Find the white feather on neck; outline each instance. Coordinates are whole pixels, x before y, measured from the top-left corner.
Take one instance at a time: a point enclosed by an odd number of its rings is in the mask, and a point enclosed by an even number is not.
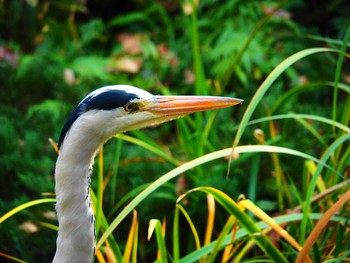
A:
[[[152,115],[146,112],[129,115],[121,108],[109,111],[97,110],[91,110],[81,115],[74,123],[64,138],[56,164],[55,175],[56,187],[55,185],[56,197],[56,208],[59,224],[56,253],[53,262],[58,263],[66,262],[87,263],[93,261],[95,244],[95,232],[93,212],[89,193],[90,177],[93,162],[98,149],[109,139],[114,135],[130,129],[138,128],[138,123],[148,119],[152,119]]]

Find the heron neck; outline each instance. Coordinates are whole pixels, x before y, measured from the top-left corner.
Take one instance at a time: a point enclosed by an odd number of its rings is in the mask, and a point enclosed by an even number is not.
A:
[[[95,223],[89,191],[90,183],[90,175],[92,171],[92,166],[95,155],[101,143],[84,140],[84,135],[80,134],[75,134],[73,129],[66,138],[60,150],[59,156],[56,163],[55,177],[56,205],[59,227],[57,242],[57,249],[53,262],[81,262],[87,263],[93,261],[95,246]]]

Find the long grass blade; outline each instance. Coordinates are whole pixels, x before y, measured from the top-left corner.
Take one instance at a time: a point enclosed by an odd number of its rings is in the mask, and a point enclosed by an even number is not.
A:
[[[201,246],[199,236],[195,226],[191,218],[187,212],[183,207],[181,204],[177,204],[176,206],[182,213],[187,221],[188,225],[189,225],[193,235],[195,241],[196,249],[199,249]],[[178,201],[179,202],[181,198],[181,196]]]
[[[159,257],[157,261],[164,263],[168,262],[167,259],[167,252],[166,248],[165,241],[162,229],[162,225],[160,221],[157,219],[151,219],[149,223],[148,235],[148,239],[149,241],[154,231],[156,235],[157,245],[158,245]]]
[[[261,209],[250,201],[249,199],[244,199],[246,200],[241,200],[239,203],[243,205],[244,207],[250,211],[257,217],[263,221],[265,222],[278,233],[286,240],[296,249],[299,251],[302,249],[301,245],[284,229],[278,224],[269,216]]]
[[[116,191],[117,187],[118,171],[121,153],[122,148],[123,140],[117,140],[116,144],[116,148],[115,153],[114,162],[112,174],[109,184],[110,190],[110,207],[114,205],[116,201],[117,194]]]
[[[123,134],[116,134],[115,137],[123,140],[140,146],[168,161],[170,163],[175,165],[179,165],[179,162],[175,159],[168,155],[166,152],[162,151],[160,147],[158,148],[153,145],[146,143],[146,142],[136,138]]]
[[[252,157],[251,167],[250,168],[249,174],[250,180],[249,178],[248,194],[248,198],[254,202],[255,202],[256,198],[257,191],[258,187],[258,177],[260,161],[260,156],[258,153],[257,155]]]
[[[136,210],[133,210],[133,216],[131,225],[129,233],[125,247],[123,257],[123,262],[128,263],[126,262],[130,262],[130,259],[132,255],[133,247],[135,238],[136,230],[138,226],[138,223],[137,214]]]
[[[326,142],[322,136],[310,123],[303,119],[299,118],[295,118],[295,120],[299,123],[315,137],[324,147],[327,147],[327,143]],[[332,126],[333,128],[336,126]]]
[[[214,247],[216,245],[217,239],[208,245],[200,248],[200,249],[188,254],[184,257],[179,260],[178,263],[188,263],[197,262],[199,258],[204,257],[212,252]],[[301,221],[304,215],[301,213],[297,213],[295,214],[291,214],[274,217],[273,216],[273,220],[278,224],[283,224]],[[248,232],[244,229],[239,229],[236,234],[236,239],[240,239],[247,236]],[[330,221],[341,223],[342,224],[346,223],[347,219],[345,218],[333,216]],[[232,243],[232,235],[230,234],[225,237],[225,239],[222,243],[222,247],[226,246]],[[324,215],[319,213],[310,213],[309,215],[310,219],[318,220]],[[265,222],[261,221],[255,224],[262,230],[267,229],[265,228],[269,227]]]
[[[207,154],[184,164],[176,168],[165,174],[158,179],[152,183],[130,202],[113,221],[105,231],[105,232],[100,239],[97,244],[97,249],[101,247],[101,246],[125,217],[141,202],[146,198],[153,192],[160,187],[165,183],[177,176],[195,167],[213,160],[225,157],[230,156],[232,152],[232,148],[228,148],[219,151]],[[256,152],[273,152],[287,154],[295,156],[306,159],[312,160],[326,167],[336,173],[338,173],[330,167],[325,163],[321,161],[316,158],[304,153],[294,150],[282,147],[275,146],[257,145],[249,145],[247,146],[240,146],[235,148],[234,152],[238,154]]]
[[[316,170],[310,182],[308,189],[307,194],[304,205],[303,204],[304,217],[301,224],[301,244],[305,240],[306,230],[308,219],[308,214],[310,213],[310,209],[312,197],[313,194],[317,183],[318,177],[320,174],[324,166],[322,165],[318,165]],[[345,142],[345,141],[350,140],[350,134],[344,134],[332,143],[325,152],[322,157],[320,161],[325,164],[330,157],[335,152],[337,148]]]
[[[331,208],[326,211],[326,212],[318,222],[310,234],[305,243],[296,260],[296,263],[303,263],[306,257],[308,252],[316,241],[321,232],[325,229],[326,226],[331,219],[332,216],[341,209],[341,207],[347,203],[350,199],[350,190],[348,190]]]
[[[43,199],[39,199],[30,201],[22,204],[14,208],[0,217],[0,224],[11,217],[17,213],[30,207],[35,206],[40,204],[49,203],[55,203],[57,199],[53,198],[45,198]]]
[[[238,251],[237,256],[236,254],[233,261],[232,259],[232,263],[239,263],[243,261],[243,257],[249,252],[251,248],[254,244],[254,240],[252,239],[250,240],[248,240],[244,246]],[[262,259],[260,259],[259,262],[264,262]],[[271,260],[266,260],[265,262],[269,262]]]
[[[137,263],[138,247],[139,242],[138,237],[139,229],[139,225],[138,220],[135,227],[135,230],[133,244],[132,261],[133,263]]]
[[[315,89],[325,88],[328,87],[335,88],[335,84],[334,82],[326,81],[314,81],[316,82],[312,82],[298,86],[296,86],[287,91],[281,95],[270,109],[269,113],[272,115],[273,114],[279,111],[280,108],[286,103],[292,99],[300,94],[305,92],[309,92]],[[350,86],[346,84],[342,83],[338,83],[338,89],[339,89],[349,94],[350,94]]]
[[[40,221],[42,222],[39,222],[40,226],[42,226],[46,228],[50,229],[57,232],[58,230],[58,226],[50,223],[44,222]]]
[[[213,196],[209,194],[210,195],[207,195],[208,213],[207,220],[207,224],[206,228],[204,241],[203,244],[206,245],[209,243],[210,243],[213,232],[214,227],[215,211],[215,200]]]
[[[24,263],[28,263],[25,261],[20,259],[4,253],[0,252],[0,257],[6,258],[14,262]]]
[[[345,52],[350,39],[350,24],[349,24],[346,31],[341,49],[341,52],[339,52],[338,58],[336,66],[334,84],[335,82],[335,87],[333,93],[333,102],[332,117],[333,121],[336,121],[337,110],[338,90],[338,85],[341,75],[341,71],[343,64],[343,63],[345,56]],[[335,135],[335,131],[333,128],[333,132]]]
[[[225,246],[224,243],[225,239],[230,231],[232,231],[231,237],[232,235],[231,243],[233,243],[235,236],[236,231],[235,226],[237,222],[236,218],[234,216],[230,216],[217,239],[216,240],[215,245],[212,250],[208,258],[208,262],[215,262],[216,257],[221,248],[224,247],[226,248],[225,249],[223,253],[222,260],[224,262],[228,261],[232,253],[233,249],[234,249],[233,244],[228,245],[230,246]]]
[[[122,254],[116,241],[113,235],[111,235],[106,242],[107,244],[106,248],[110,247],[112,251],[113,255],[117,260],[117,262],[122,262]],[[102,231],[102,232],[106,229],[107,229],[109,224],[108,223],[103,211],[102,212],[100,216],[100,223]],[[97,198],[95,194],[91,188],[90,190],[90,195],[93,203],[95,203],[97,202]]]
[[[318,176],[316,183],[316,185],[318,189],[318,191],[322,193],[322,192],[326,191],[326,186],[324,180],[323,181],[322,176]],[[316,164],[312,161],[305,161],[305,165],[310,175],[311,173],[312,177],[315,173],[316,169]]]
[[[251,218],[243,211],[242,211],[241,207],[228,196],[220,190],[210,187],[198,187],[186,193],[191,193],[197,191],[201,191],[214,196],[215,200],[219,203],[232,215],[238,220],[240,226],[242,226],[251,236],[263,252],[276,262],[287,262],[286,258],[282,254],[261,231],[261,230]]]
[[[310,48],[312,49],[307,49],[294,54],[282,62],[273,70],[262,84],[254,95],[245,112],[241,121],[233,143],[233,148],[238,147],[239,142],[250,119],[257,106],[260,102],[264,95],[272,85],[275,80],[289,67],[296,62],[307,56],[318,53],[323,52],[337,52],[339,51],[327,48]]]
[[[320,116],[308,114],[289,113],[287,114],[276,115],[265,117],[259,118],[248,122],[248,125],[252,125],[255,124],[272,120],[294,119],[300,119],[311,120],[321,122],[327,124],[331,126],[333,125],[339,129],[346,133],[350,133],[350,128],[347,126],[339,122],[333,122],[331,119]]]
[[[173,258],[174,262],[177,262],[179,260],[180,256],[180,245],[179,226],[179,209],[176,207],[174,214],[173,227]]]

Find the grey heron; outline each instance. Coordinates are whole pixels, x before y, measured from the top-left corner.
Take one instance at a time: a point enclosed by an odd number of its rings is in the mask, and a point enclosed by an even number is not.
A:
[[[85,97],[77,106],[68,118],[62,130],[59,140],[59,153],[55,169],[56,208],[59,226],[57,241],[57,247],[53,262],[58,263],[76,262],[87,263],[93,261],[95,246],[94,218],[89,191],[92,166],[96,153],[101,146],[115,134],[125,132],[129,130],[138,129],[172,120],[194,112],[227,107],[242,103],[242,99],[208,96],[155,96],[141,89],[126,85],[116,85],[101,88],[94,91]]]

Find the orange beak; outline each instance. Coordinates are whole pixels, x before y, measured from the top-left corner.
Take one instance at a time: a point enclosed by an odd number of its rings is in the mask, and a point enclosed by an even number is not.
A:
[[[209,96],[153,96],[154,102],[147,109],[147,111],[151,112],[165,116],[179,116],[186,115],[191,113],[228,107],[240,104],[244,101],[241,99],[227,97]]]

